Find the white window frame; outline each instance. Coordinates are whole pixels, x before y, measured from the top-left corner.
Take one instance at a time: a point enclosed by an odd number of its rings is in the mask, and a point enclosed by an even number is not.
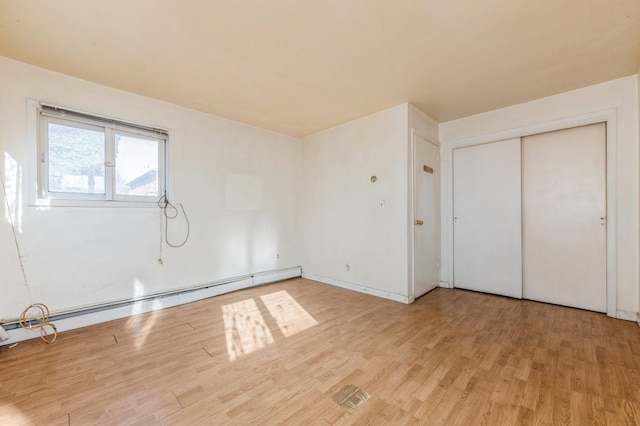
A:
[[[83,113],[42,104],[38,104],[37,110],[38,130],[38,148],[37,205],[74,205],[81,206],[112,205],[155,206],[166,191],[167,159],[166,155],[169,138],[168,131],[94,115]],[[97,194],[66,192],[55,192],[49,191],[48,124],[53,123],[85,129],[105,132],[105,194]],[[122,195],[116,194],[115,175],[115,143],[116,135],[131,136],[141,139],[156,141],[158,145],[158,196]]]

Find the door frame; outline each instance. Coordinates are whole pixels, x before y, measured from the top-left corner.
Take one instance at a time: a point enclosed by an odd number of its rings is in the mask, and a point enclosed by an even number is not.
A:
[[[409,159],[408,164],[409,168],[408,179],[409,186],[408,227],[408,234],[409,242],[408,246],[409,256],[408,255],[409,263],[408,268],[409,278],[408,295],[410,304],[415,300],[415,200],[416,196],[415,189],[415,180],[416,160],[415,156],[416,146],[416,137],[421,137],[429,143],[435,146],[438,150],[438,170],[436,190],[436,198],[438,215],[436,219],[437,237],[436,245],[437,251],[438,286],[442,286],[441,275],[441,215],[442,217],[441,208],[442,162],[441,147],[439,143],[434,141],[412,128],[409,143]]]
[[[446,170],[447,175],[446,179],[448,191],[447,208],[447,222],[448,254],[449,258],[448,269],[450,281],[448,287],[453,288],[453,261],[453,166],[453,149],[499,141],[506,139],[517,138],[603,122],[606,123],[606,208],[607,220],[606,229],[607,233],[606,242],[606,274],[607,316],[617,317],[617,276],[616,267],[617,263],[616,244],[617,236],[616,207],[617,185],[616,177],[617,173],[616,159],[617,147],[617,113],[615,108],[531,125],[529,125],[495,132],[483,135],[453,140],[447,146]]]

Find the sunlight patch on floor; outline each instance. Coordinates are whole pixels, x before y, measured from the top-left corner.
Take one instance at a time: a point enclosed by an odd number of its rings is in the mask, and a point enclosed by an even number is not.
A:
[[[286,290],[283,290],[262,296],[260,298],[267,308],[270,314],[276,322],[280,330],[285,337],[288,337],[319,324]]]
[[[17,408],[11,404],[0,404],[0,424],[12,425],[15,424],[31,424],[28,418]]]
[[[247,299],[242,301],[222,306],[222,311],[225,328],[225,333],[229,360],[233,362],[237,357],[251,353],[269,344],[275,343],[273,337],[254,299]]]

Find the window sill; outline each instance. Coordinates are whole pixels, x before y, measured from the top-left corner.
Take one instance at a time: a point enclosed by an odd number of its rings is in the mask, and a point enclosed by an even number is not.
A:
[[[95,200],[77,200],[55,199],[37,199],[37,200],[27,203],[27,206],[39,208],[60,207],[74,207],[97,208],[159,208],[157,201],[117,201]]]

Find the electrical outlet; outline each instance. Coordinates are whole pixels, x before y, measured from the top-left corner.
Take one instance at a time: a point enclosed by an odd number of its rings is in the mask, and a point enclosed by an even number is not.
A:
[[[351,265],[347,264],[345,266],[346,271],[350,271],[350,266]]]
[[[276,258],[279,259],[280,257],[279,253],[277,253]]]

